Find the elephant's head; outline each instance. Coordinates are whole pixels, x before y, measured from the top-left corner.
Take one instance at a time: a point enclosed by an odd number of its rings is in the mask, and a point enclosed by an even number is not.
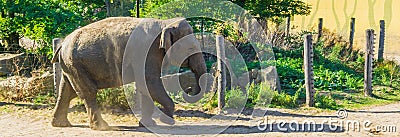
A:
[[[169,62],[174,65],[184,67],[189,67],[195,75],[196,80],[196,84],[193,91],[192,88],[185,89],[184,99],[188,102],[195,102],[202,98],[205,88],[200,88],[201,83],[204,83],[203,80],[200,80],[201,76],[206,73],[206,67],[204,59],[201,51],[199,42],[198,42],[193,33],[193,30],[189,23],[184,19],[173,19],[173,21],[167,20],[173,22],[162,30],[160,41],[160,48],[166,52],[165,56],[169,58]],[[187,94],[192,95],[190,98]]]

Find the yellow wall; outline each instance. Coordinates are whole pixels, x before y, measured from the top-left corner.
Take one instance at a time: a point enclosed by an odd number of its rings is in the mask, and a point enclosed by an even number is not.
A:
[[[350,19],[352,17],[356,18],[356,29],[354,45],[358,48],[365,49],[365,29],[374,28],[377,35],[377,42],[378,44],[379,32],[379,20],[385,19],[386,23],[386,31],[385,54],[390,55],[395,54],[400,55],[400,16],[400,0],[303,0],[303,1],[312,5],[312,11],[310,15],[306,16],[296,16],[292,23],[300,29],[317,28],[318,18],[324,18],[324,27],[336,32],[348,38],[349,33]],[[375,47],[379,47],[377,43]]]

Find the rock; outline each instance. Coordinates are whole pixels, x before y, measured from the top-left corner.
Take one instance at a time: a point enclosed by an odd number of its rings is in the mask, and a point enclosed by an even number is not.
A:
[[[247,90],[246,89],[246,87],[249,83],[253,83],[258,84],[262,82],[266,82],[270,85],[273,90],[277,90],[280,91],[280,86],[278,77],[275,66],[270,66],[270,67],[263,69],[260,70],[254,69],[251,71],[246,72],[241,75],[239,75],[237,79],[235,77],[231,77],[233,78],[233,87],[238,87],[243,91]]]
[[[18,60],[22,54],[15,54],[3,53],[5,54],[0,54],[0,76],[4,76],[10,74],[12,74],[10,73],[14,70],[15,64],[14,66],[16,58]]]
[[[0,76],[5,76],[10,73],[10,72],[6,70],[2,67],[0,67]]]
[[[0,76],[4,76],[12,74],[27,74],[28,71],[25,71],[32,68],[31,64],[33,63],[31,58],[27,56],[23,53],[17,54],[3,53],[5,54],[0,54]]]

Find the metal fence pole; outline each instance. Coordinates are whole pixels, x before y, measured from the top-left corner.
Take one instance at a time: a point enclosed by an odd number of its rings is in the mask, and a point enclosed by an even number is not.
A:
[[[350,30],[349,43],[349,48],[351,52],[353,48],[354,39],[355,27],[355,18],[351,18],[350,26]]]
[[[140,18],[140,13],[139,15],[140,11],[140,0],[136,0],[136,18]]]
[[[384,51],[385,35],[385,22],[386,21],[382,20],[380,22],[380,33],[379,42],[378,57],[378,61],[382,61],[384,59],[383,57]]]
[[[370,29],[366,30],[366,42],[365,59],[364,78],[364,92],[365,96],[367,96],[371,97],[372,95],[372,65],[374,53],[374,43],[375,38],[374,31],[373,29]]]
[[[218,108],[221,110],[225,105],[225,96],[226,80],[226,72],[224,63],[225,57],[224,38],[224,37],[219,35],[217,36],[216,37],[216,43],[217,57],[219,58],[217,61],[217,73],[219,73],[218,78],[217,88],[218,96]]]
[[[322,36],[323,22],[323,18],[319,18],[318,31],[318,38],[317,36],[318,40],[317,38],[318,41],[321,40]]]
[[[304,66],[305,78],[306,96],[306,102],[307,106],[312,107],[314,106],[314,98],[315,94],[314,87],[314,80],[313,61],[313,52],[312,35],[310,34],[306,35],[304,35]]]

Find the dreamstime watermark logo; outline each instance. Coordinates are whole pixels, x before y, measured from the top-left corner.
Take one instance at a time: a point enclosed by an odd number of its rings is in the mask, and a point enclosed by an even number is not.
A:
[[[343,119],[348,117],[348,114],[346,110],[344,109],[339,109],[336,113],[338,118]]]
[[[227,65],[227,69],[231,77],[230,83],[237,83],[238,79],[233,78],[237,75],[247,74],[243,69],[246,64],[244,59],[240,52],[229,41],[225,40],[224,45],[226,56],[225,58],[218,57],[216,53],[216,36],[211,33],[199,33],[191,34],[186,31],[193,27],[188,24],[189,20],[197,18],[202,18],[215,20],[232,26],[239,31],[252,46],[255,51],[260,64],[261,69],[265,69],[269,67],[273,67],[274,55],[272,49],[268,43],[262,27],[248,12],[239,6],[227,1],[203,0],[181,0],[168,3],[153,11],[148,16],[156,19],[146,18],[139,21],[140,22],[132,32],[125,49],[123,59],[122,76],[125,89],[125,94],[128,102],[136,117],[140,118],[140,123],[152,132],[160,135],[165,134],[190,135],[203,134],[219,134],[229,127],[238,117],[245,106],[245,101],[238,102],[235,100],[226,100],[226,102],[235,103],[235,108],[224,109],[222,113],[208,117],[204,120],[196,120],[192,122],[181,120],[175,120],[171,117],[173,116],[175,103],[181,103],[178,105],[200,105],[198,108],[205,104],[204,100],[211,101],[212,96],[206,96],[206,94],[213,95],[207,91],[210,79],[214,79],[210,73],[202,73],[200,66],[203,57],[201,53],[205,53],[221,59]],[[173,75],[179,72],[181,66],[189,66],[198,80],[194,88],[181,88],[179,78],[164,79],[159,77],[166,75]],[[257,117],[264,116],[266,110],[259,109],[252,112],[252,116]],[[180,92],[173,92],[169,90],[172,87],[178,87]],[[170,95],[176,100],[182,99],[182,102],[172,102]],[[249,83],[249,78],[245,79],[240,79],[240,82]],[[158,103],[162,109],[158,109],[154,106],[154,102]],[[141,100],[133,96],[135,94],[140,94]],[[135,86],[130,86],[131,82],[135,82]],[[155,122],[153,119],[158,119],[162,122]],[[265,102],[260,104],[266,105],[270,102]],[[264,92],[268,91],[260,91],[260,95]],[[188,95],[191,93],[195,93],[195,95]],[[246,101],[248,96],[244,96]],[[233,90],[234,84],[231,84]],[[154,126],[156,123],[160,126]],[[203,100],[203,103],[198,101]],[[161,124],[165,123],[169,125]]]
[[[355,131],[359,132],[362,130],[370,132],[389,132],[394,133],[392,132],[397,132],[397,125],[375,125],[369,120],[362,121],[354,120],[345,120],[349,114],[344,109],[340,109],[342,110],[337,111],[337,117],[340,119],[338,120],[331,117],[327,119],[321,121],[311,120],[273,120],[268,118],[268,116],[264,117],[264,119],[257,122],[257,129],[261,131],[272,132],[270,131],[289,132],[328,132]]]

